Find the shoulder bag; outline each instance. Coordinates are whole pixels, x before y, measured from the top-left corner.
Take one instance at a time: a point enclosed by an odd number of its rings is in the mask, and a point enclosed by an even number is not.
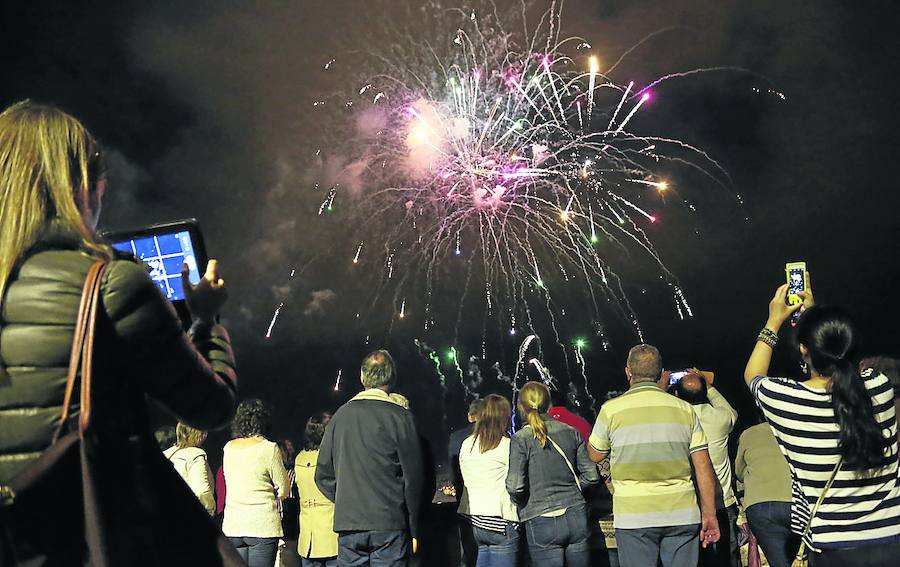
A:
[[[50,447],[0,489],[0,565],[38,564],[43,565],[139,566],[190,565],[235,566],[244,564],[234,549],[213,523],[200,503],[163,455],[149,433],[132,435],[98,432],[92,410],[97,401],[92,397],[94,343],[100,314],[101,281],[107,265],[99,260],[90,267],[84,287],[76,323],[60,425]],[[76,387],[80,387],[78,427],[69,427]],[[128,368],[122,368],[122,377],[128,377]]]
[[[827,493],[830,488],[843,461],[843,457],[841,457],[833,470],[830,477],[810,514],[810,516],[801,538],[801,542],[797,553],[790,567],[808,567],[809,562],[805,539],[810,534],[812,521],[815,516]]]

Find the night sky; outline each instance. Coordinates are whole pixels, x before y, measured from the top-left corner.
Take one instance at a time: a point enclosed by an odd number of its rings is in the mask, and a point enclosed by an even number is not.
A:
[[[441,429],[436,375],[416,352],[411,339],[422,338],[442,353],[451,345],[456,305],[437,306],[437,318],[447,324],[430,334],[418,327],[395,325],[390,335],[375,330],[369,348],[346,316],[368,283],[366,274],[346,275],[347,243],[315,213],[323,194],[313,191],[309,159],[329,125],[318,119],[312,102],[337,88],[362,51],[375,50],[394,33],[377,22],[412,28],[416,2],[346,0],[141,2],[125,1],[65,2],[5,1],[0,16],[0,106],[25,98],[57,105],[83,120],[109,151],[113,176],[104,205],[103,228],[118,229],[189,217],[199,218],[210,255],[220,259],[232,294],[225,314],[238,356],[242,396],[260,396],[274,404],[280,435],[297,437],[310,411],[334,408],[355,392],[358,360],[371,347],[386,345],[398,355],[403,392],[409,394],[422,429],[434,436]],[[665,263],[680,280],[696,316],[681,322],[656,274],[637,256],[619,268],[648,341],[659,346],[669,369],[694,365],[717,372],[717,383],[739,407],[747,401],[740,375],[786,261],[807,261],[819,303],[842,304],[854,314],[865,335],[865,353],[900,355],[894,282],[900,274],[896,260],[899,107],[896,102],[900,14],[894,2],[758,1],[569,0],[563,10],[563,35],[582,35],[604,60],[614,59],[655,31],[666,30],[640,46],[623,64],[638,85],[668,72],[715,66],[736,66],[748,72],[715,73],[667,83],[630,127],[683,139],[704,149],[725,167],[744,203],[712,185],[692,188],[697,215],[673,214],[647,229]],[[562,319],[558,328],[567,349],[576,336],[588,337],[587,371],[594,396],[625,387],[622,367],[627,349],[637,341],[623,320],[605,320],[613,345],[608,353],[591,341],[591,329]],[[455,342],[462,358],[481,353],[481,314],[460,325]],[[491,341],[487,357],[512,373],[517,343]],[[568,381],[560,350],[551,336],[542,334],[545,360],[562,382]],[[262,337],[278,302],[286,303],[271,340]],[[339,393],[332,390],[338,368],[343,368],[344,385]],[[785,355],[775,362],[784,373],[796,372]],[[486,391],[500,387],[488,379]]]

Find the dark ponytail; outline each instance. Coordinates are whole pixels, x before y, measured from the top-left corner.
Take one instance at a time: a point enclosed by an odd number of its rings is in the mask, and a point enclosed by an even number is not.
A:
[[[864,470],[883,466],[888,460],[885,454],[891,440],[885,436],[874,415],[873,402],[853,361],[858,343],[857,332],[848,315],[838,308],[817,306],[808,310],[800,319],[797,329],[797,342],[806,347],[812,367],[821,375],[832,378],[832,404],[840,428],[839,447],[844,459],[844,467],[851,470]]]

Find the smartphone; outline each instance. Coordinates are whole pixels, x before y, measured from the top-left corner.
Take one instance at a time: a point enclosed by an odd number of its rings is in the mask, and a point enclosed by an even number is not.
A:
[[[674,371],[669,374],[669,385],[673,385],[679,381],[685,376],[692,372],[689,370],[683,370],[681,371]],[[702,370],[698,373],[703,376],[706,381],[708,385],[712,385],[714,377],[714,372],[710,371],[702,371]]]
[[[806,283],[807,281],[807,268],[805,262],[792,262],[786,264],[785,269],[786,275],[786,279],[788,286],[787,301],[788,305],[795,305],[803,301],[799,294],[807,289]]]
[[[115,250],[133,254],[147,266],[151,278],[161,290],[166,298],[176,304],[183,303],[185,296],[181,279],[181,269],[183,264],[187,264],[189,271],[189,281],[193,284],[199,283],[208,260],[201,232],[196,219],[186,219],[133,230],[102,234]]]
[[[682,378],[690,372],[686,370],[681,371],[674,371],[669,374],[669,385],[676,384]]]

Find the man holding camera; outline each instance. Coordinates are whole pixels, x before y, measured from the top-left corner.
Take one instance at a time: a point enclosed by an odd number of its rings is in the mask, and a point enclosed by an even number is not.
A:
[[[715,510],[715,477],[707,447],[707,441],[699,420],[689,404],[665,393],[657,383],[662,373],[661,356],[654,346],[642,344],[630,349],[625,371],[630,387],[626,393],[603,404],[589,440],[588,451],[592,461],[599,462],[610,457],[613,494],[614,524],[620,562],[623,567],[644,567],[662,561],[663,567],[695,567],[699,556],[699,541],[705,547],[719,540],[719,531]],[[700,501],[699,510],[692,480],[692,465],[699,489]]]

